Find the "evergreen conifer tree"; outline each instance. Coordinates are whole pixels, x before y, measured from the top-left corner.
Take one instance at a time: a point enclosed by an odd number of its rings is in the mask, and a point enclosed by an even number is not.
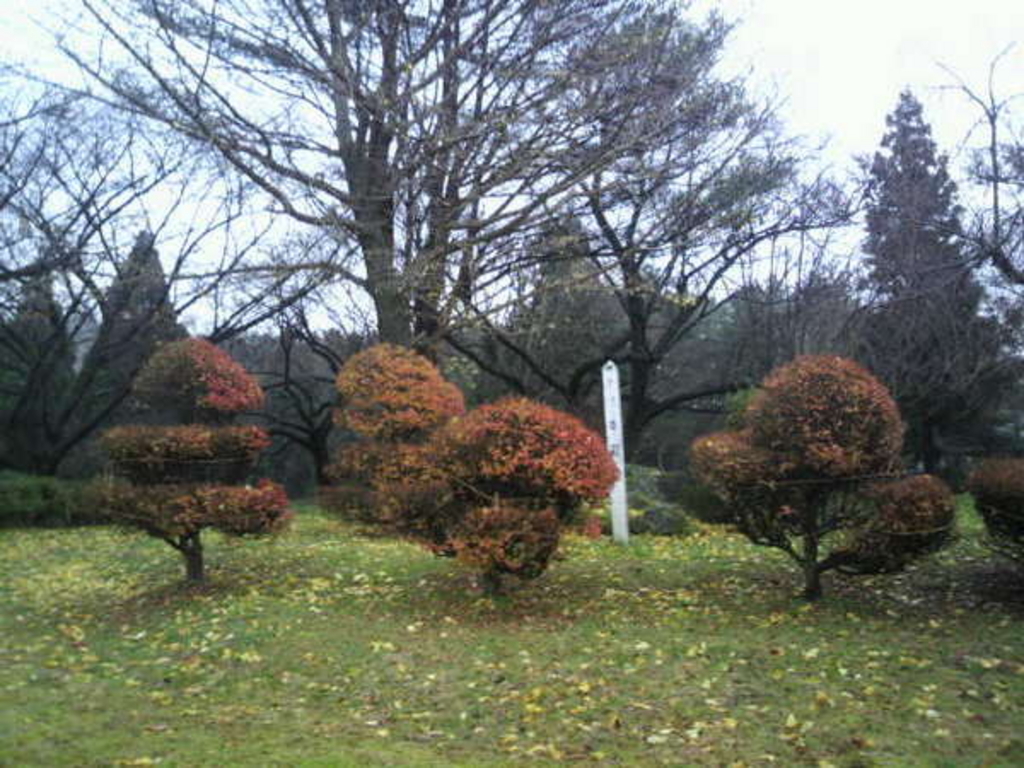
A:
[[[896,110],[886,118],[887,130],[869,168],[866,221],[867,286],[874,296],[859,325],[859,358],[892,390],[908,426],[907,447],[914,460],[930,473],[939,469],[943,445],[997,403],[1014,367],[1005,354],[1007,337],[996,321],[983,313],[985,294],[964,258],[957,188],[947,172],[947,158],[938,152],[919,102],[909,91],[902,92]]]
[[[63,312],[54,295],[52,279],[48,274],[32,278],[25,284],[13,318],[0,329],[0,465],[35,473],[52,473],[55,468],[52,457],[54,447],[59,438],[60,403],[74,378],[72,346]]]

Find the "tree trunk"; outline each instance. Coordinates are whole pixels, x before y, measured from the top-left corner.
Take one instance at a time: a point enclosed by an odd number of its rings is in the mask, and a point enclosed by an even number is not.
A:
[[[809,601],[815,601],[822,596],[821,574],[822,570],[818,561],[819,557],[819,533],[818,522],[821,506],[827,497],[822,497],[817,493],[813,497],[808,499],[804,514],[803,527],[804,531],[801,564],[803,569],[805,582],[802,597]]]
[[[925,472],[932,475],[937,474],[941,462],[942,452],[935,439],[935,431],[930,421],[924,419],[920,425],[920,450],[923,467]]]
[[[494,569],[490,569],[481,573],[481,586],[484,594],[488,596],[498,596],[503,594],[501,573]]]
[[[808,601],[814,601],[819,599],[823,593],[821,582],[821,571],[816,560],[804,560],[803,565],[804,577],[805,581],[804,590],[801,596]]]
[[[185,560],[186,570],[186,580],[191,584],[204,583],[205,575],[202,544],[199,531],[179,538],[178,548]]]

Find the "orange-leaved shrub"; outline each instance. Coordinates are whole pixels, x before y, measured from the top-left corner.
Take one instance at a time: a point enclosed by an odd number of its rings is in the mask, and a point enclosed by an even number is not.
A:
[[[557,548],[561,528],[585,504],[606,498],[619,473],[602,439],[578,419],[566,413],[523,398],[509,398],[476,409],[448,424],[430,443],[449,476],[448,494],[428,507],[437,523],[430,531],[434,548],[476,566],[483,574],[486,589],[497,590],[502,573],[531,579],[543,573]]]
[[[238,413],[261,406],[264,396],[256,379],[220,349],[203,340],[189,339],[162,346],[142,369],[134,391],[137,399],[155,409],[173,413],[184,425],[133,425],[111,428],[100,439],[117,474],[131,484],[113,484],[104,496],[105,513],[113,523],[141,529],[165,541],[184,556],[187,580],[204,581],[205,575],[201,530],[208,527],[234,534],[272,533],[280,529],[290,517],[287,497],[281,487],[264,479],[257,487],[240,486],[270,441],[266,432],[256,426],[235,426],[224,423]]]
[[[852,572],[892,570],[948,539],[948,490],[934,477],[883,487],[880,480],[895,480],[903,475],[899,460],[904,429],[895,402],[884,386],[854,361],[832,356],[803,356],[769,373],[757,394],[748,402],[738,431],[706,435],[691,445],[691,462],[697,478],[713,490],[730,507],[730,520],[755,544],[780,548],[798,563],[804,573],[804,595],[811,600],[821,596],[821,573],[836,569]],[[840,547],[828,554],[821,547],[823,538],[838,531],[846,531],[854,542],[860,535],[862,546]],[[867,557],[864,541],[893,549],[886,557]],[[940,527],[947,535],[930,535]],[[866,497],[860,491],[868,486],[872,489]]]
[[[390,344],[380,344],[357,353],[349,358],[337,375],[336,385],[342,404],[336,412],[336,423],[355,432],[363,438],[381,441],[403,442],[422,438],[432,430],[465,411],[464,399],[459,388],[444,379],[440,372],[429,360],[412,350]]]
[[[133,393],[136,399],[150,407],[175,411],[178,419],[187,423],[221,420],[225,417],[262,408],[265,396],[256,379],[224,351],[204,339],[190,338],[162,345],[147,362],[133,385]]]
[[[967,486],[975,500],[976,506],[983,519],[988,535],[990,544],[995,551],[1024,567],[1024,458],[990,458],[981,462],[969,476]]]
[[[412,350],[390,344],[379,344],[349,357],[335,379],[340,401],[335,413],[335,423],[356,433],[360,439],[341,448],[327,472],[332,485],[321,490],[320,497],[329,511],[351,519],[382,524],[400,529],[410,528],[421,496],[428,499],[437,491],[439,464],[424,446],[434,431],[453,417],[465,413],[464,401],[460,390],[445,379],[433,363]]]
[[[321,495],[334,510],[362,520],[371,519],[420,542],[439,555],[453,556],[483,572],[485,588],[496,590],[504,573],[530,578],[542,573],[556,549],[561,527],[582,504],[606,497],[618,473],[602,439],[575,417],[524,399],[509,399],[465,413],[462,395],[430,362],[411,351],[383,344],[352,357],[337,375],[341,403],[335,420],[363,438],[341,449],[329,471],[334,484]],[[371,507],[373,512],[360,514],[360,507]]]
[[[435,524],[432,517],[448,495],[449,476],[444,463],[431,443],[389,443],[366,440],[341,447],[327,472],[334,485],[322,492],[333,512],[350,519],[381,524],[409,535],[417,536]]]

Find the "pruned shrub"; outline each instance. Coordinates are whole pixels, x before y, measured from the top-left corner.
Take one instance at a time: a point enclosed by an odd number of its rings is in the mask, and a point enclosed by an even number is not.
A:
[[[333,508],[349,518],[393,527],[404,533],[415,533],[420,520],[431,513],[448,495],[449,475],[444,461],[433,444],[405,443],[388,443],[370,440],[344,446],[338,451],[335,462],[328,468],[328,474],[334,483],[327,497],[333,499]],[[360,504],[367,505],[362,511],[356,507]]]
[[[160,484],[156,485],[134,485],[126,483],[111,483],[105,490],[102,499],[104,513],[111,522],[130,528],[137,528],[166,542],[181,553],[185,560],[187,576],[190,581],[202,581],[205,577],[201,532],[209,527],[231,535],[274,533],[282,529],[292,517],[283,487],[264,479],[257,486],[189,485]]]
[[[780,548],[798,563],[804,574],[804,596],[813,600],[821,595],[821,573],[843,567],[847,572],[876,572],[892,570],[939,545],[949,537],[935,529],[946,530],[949,493],[935,478],[909,480],[884,487],[875,481],[899,478],[903,428],[895,402],[883,385],[855,362],[836,357],[806,355],[771,372],[747,406],[741,430],[706,436],[695,441],[691,450],[692,467],[699,481],[707,485],[729,506],[735,526],[755,544]],[[827,553],[822,546],[824,538],[841,530],[853,537],[854,545]],[[883,556],[869,558],[865,554],[870,545],[887,548]]]
[[[336,423],[355,432],[365,439],[389,442],[405,442],[421,439],[451,418],[465,412],[464,400],[459,388],[444,379],[438,369],[426,358],[409,349],[389,344],[380,344],[353,355],[337,374],[336,385],[342,404],[336,412]]]
[[[347,519],[376,524],[384,529],[419,540],[439,553],[453,554],[445,542],[444,525],[438,511],[449,497],[447,468],[430,439],[439,427],[466,410],[460,390],[445,380],[433,363],[411,350],[383,343],[350,357],[339,373],[336,381],[340,402],[334,418],[337,424],[356,433],[361,439],[341,447],[327,473],[331,483],[319,493],[327,510]]]
[[[983,519],[992,549],[1024,567],[1024,458],[993,458],[984,460],[968,477],[968,489],[974,497],[977,508]]]
[[[131,483],[109,486],[103,498],[107,516],[115,523],[141,529],[161,539],[180,552],[185,560],[186,578],[193,582],[205,579],[201,530],[211,527],[235,535],[275,532],[289,519],[287,496],[281,487],[265,480],[255,487],[240,485],[270,442],[266,432],[254,426],[233,426],[223,423],[234,416],[263,404],[263,393],[255,379],[224,352],[206,341],[190,339],[162,346],[144,366],[133,393],[141,401],[154,408],[172,412],[186,424],[175,426],[126,426],[109,429],[100,439],[118,475]]]
[[[932,475],[919,475],[869,485],[862,491],[864,501],[873,507],[863,528],[853,533],[850,544],[832,555],[839,570],[849,573],[883,573],[899,571],[912,560],[940,549],[949,542],[954,532],[956,504],[954,494],[943,481]]]
[[[582,505],[605,499],[618,476],[618,470],[602,438],[577,418],[553,408],[522,398],[509,398],[476,409],[448,426],[439,437],[439,444],[456,482],[455,494],[470,503],[475,499],[530,499],[539,507],[554,507],[561,522],[567,522]]]
[[[400,492],[397,509],[416,536],[439,554],[452,555],[481,569],[487,590],[497,591],[503,572],[529,579],[542,574],[556,550],[561,528],[585,505],[605,499],[617,477],[617,469],[602,439],[574,416],[523,398],[510,398],[475,409],[463,417],[449,422],[425,447],[442,470],[447,487],[431,486],[415,490],[412,499]]]
[[[753,434],[748,430],[734,432],[717,432],[697,438],[691,446],[690,460],[693,474],[726,501],[733,501],[759,486],[781,478],[785,469],[775,458],[771,452],[753,444]]]
[[[133,482],[146,484],[220,481],[231,483],[241,483],[255,464],[261,452],[271,445],[266,431],[254,426],[213,426],[193,424],[173,427],[138,425],[115,427],[102,435],[101,444],[114,464],[119,475]]]
[[[560,523],[554,509],[537,509],[531,505],[499,500],[493,505],[472,508],[449,530],[449,544],[456,557],[462,562],[480,571],[485,581],[485,587],[490,593],[500,590],[500,574],[509,574],[525,579],[535,578],[545,571],[558,546],[560,535]]]
[[[204,339],[191,338],[165,344],[148,360],[133,385],[133,394],[138,401],[152,408],[174,411],[177,420],[188,423],[218,421],[226,417],[261,408],[264,400],[264,394],[255,378],[225,352]]]
[[[560,529],[583,504],[605,498],[618,473],[602,439],[573,416],[525,399],[509,399],[465,413],[462,395],[431,362],[409,350],[382,344],[352,357],[338,374],[337,385],[341,401],[335,421],[364,438],[341,449],[329,471],[333,483],[321,494],[330,507],[346,517],[375,522],[422,543],[438,555],[454,556],[483,572],[485,588],[496,591],[503,573],[528,578],[541,574],[557,547]]]
[[[463,396],[455,386],[445,380],[433,364],[410,350],[381,344],[351,357],[336,378],[341,402],[335,421],[364,438],[341,449],[330,471],[334,486],[323,494],[333,508],[350,517],[373,520],[423,543],[437,554],[453,556],[483,571],[485,587],[496,590],[503,572],[527,578],[541,574],[556,549],[560,527],[584,503],[605,498],[616,476],[616,468],[602,440],[576,418],[525,399],[510,399],[464,414]],[[372,512],[359,513],[359,504],[372,506]]]
[[[751,431],[749,444],[770,455],[780,476],[786,478],[846,478],[892,472],[897,465],[903,441],[903,426],[897,406],[885,386],[865,369],[851,360],[832,356],[804,356],[771,372],[748,405],[744,420]]]

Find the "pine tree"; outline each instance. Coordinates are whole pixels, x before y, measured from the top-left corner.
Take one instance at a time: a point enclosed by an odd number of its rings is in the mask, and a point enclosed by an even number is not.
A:
[[[90,388],[89,396],[83,398],[84,409],[91,414],[100,412],[119,402],[128,394],[134,376],[161,343],[177,340],[186,336],[185,330],[177,322],[169,294],[167,279],[151,234],[144,232],[139,234],[132,249],[119,265],[117,275],[105,293],[100,306],[101,320],[96,336],[83,363],[80,380]],[[130,421],[139,416],[122,408],[120,416]]]
[[[894,112],[886,117],[887,130],[869,168],[865,242],[868,270],[865,286],[874,294],[859,323],[859,359],[878,375],[892,391],[908,424],[907,450],[929,473],[937,470],[942,458],[941,445],[997,403],[1013,367],[1005,354],[1007,338],[997,322],[983,314],[984,291],[972,275],[962,251],[961,225],[956,186],[948,174],[946,156],[939,154],[918,100],[905,90]]]
[[[54,474],[73,450],[82,445],[99,427],[133,415],[126,405],[133,377],[160,343],[180,338],[186,333],[176,320],[169,298],[167,281],[151,236],[143,233],[119,266],[118,274],[100,300],[101,320],[95,332],[87,332],[87,318],[76,301],[63,308],[54,293],[51,274],[31,280],[21,289],[19,301],[8,322],[0,325],[0,465],[43,474]]]
[[[887,131],[871,164],[867,192],[867,238],[864,249],[868,256],[871,283],[885,301],[906,298],[915,293],[948,287],[961,281],[965,276],[960,245],[962,209],[956,203],[956,184],[949,178],[946,156],[938,154],[928,123],[924,122],[922,106],[909,91],[904,91],[894,112],[886,117]]]
[[[13,318],[0,329],[0,465],[35,473],[52,473],[57,467],[52,459],[54,446],[59,440],[60,409],[69,387],[74,378],[72,344],[68,334],[66,318],[54,295],[52,279],[48,274],[31,279],[24,287]]]

